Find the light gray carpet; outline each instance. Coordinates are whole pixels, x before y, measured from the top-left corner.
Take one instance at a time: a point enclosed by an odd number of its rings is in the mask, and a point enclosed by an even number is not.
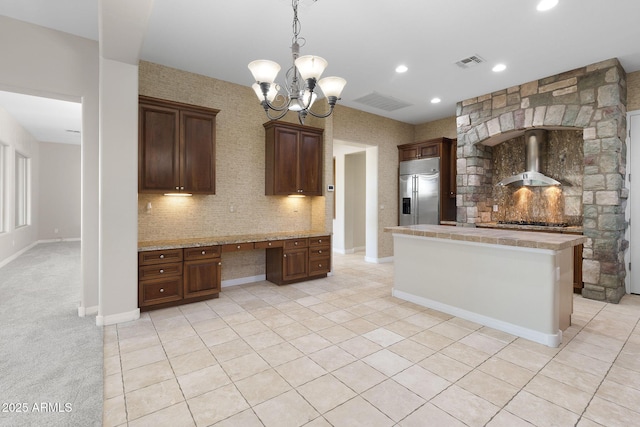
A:
[[[103,330],[95,325],[95,317],[79,318],[77,312],[77,306],[80,299],[80,242],[61,242],[39,244],[0,269],[0,405],[0,426],[100,426],[102,422],[103,384]],[[16,412],[15,404],[19,404],[24,412]]]

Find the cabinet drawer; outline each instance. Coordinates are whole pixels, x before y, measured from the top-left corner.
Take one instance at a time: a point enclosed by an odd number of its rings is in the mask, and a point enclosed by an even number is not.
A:
[[[139,306],[144,306],[182,300],[182,296],[183,282],[182,277],[174,277],[165,279],[150,281],[140,282],[139,287]]]
[[[309,241],[306,237],[302,239],[293,239],[285,240],[284,243],[284,248],[286,249],[301,248],[308,247],[309,243]]]
[[[328,257],[330,253],[330,246],[310,246],[309,251],[309,257],[311,258],[324,257]]]
[[[144,251],[139,253],[139,265],[149,265],[167,263],[175,262],[179,262],[183,260],[183,249],[168,249],[166,250]]]
[[[222,251],[225,252],[234,252],[246,250],[250,250],[254,249],[254,244],[253,242],[250,242],[246,243],[242,243],[226,244],[222,246]]]
[[[197,247],[189,248],[184,249],[184,260],[194,260],[205,259],[216,258],[220,257],[221,250],[220,246],[205,246],[201,247]]]
[[[144,280],[155,279],[163,277],[178,276],[182,275],[183,268],[183,264],[180,262],[176,263],[172,263],[162,264],[143,266],[139,268],[139,280]]]
[[[314,258],[309,260],[309,276],[311,276],[328,273],[330,270],[330,257],[322,257],[320,258]]]
[[[313,237],[309,238],[309,242],[310,246],[319,245],[330,245],[330,236],[320,236],[316,237]]]
[[[255,242],[254,247],[257,249],[267,249],[272,248],[283,247],[284,242],[281,240],[275,240],[271,241],[267,241]]]

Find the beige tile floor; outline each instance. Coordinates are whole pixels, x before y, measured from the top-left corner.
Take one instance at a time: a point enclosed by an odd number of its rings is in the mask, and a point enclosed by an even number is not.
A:
[[[137,321],[104,328],[104,426],[311,426],[510,426],[628,426],[640,424],[640,296],[626,296],[620,304],[606,304],[575,296],[572,323],[560,348],[551,348],[390,297],[394,264],[370,264],[362,261],[363,255],[334,255],[334,275],[325,279],[279,287],[267,282],[224,288],[219,299],[146,313]]]

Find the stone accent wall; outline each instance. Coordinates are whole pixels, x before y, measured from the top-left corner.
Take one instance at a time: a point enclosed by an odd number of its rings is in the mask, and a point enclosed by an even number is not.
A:
[[[624,177],[626,173],[626,74],[616,58],[460,102],[457,106],[457,131],[458,135],[457,162],[457,222],[461,225],[472,226],[476,223],[491,221],[492,204],[493,146],[519,135],[529,128],[563,129],[582,129],[584,141],[583,214],[584,218],[584,234],[589,238],[584,251],[583,276],[584,284],[583,297],[617,303],[625,292],[624,279],[626,274],[623,256],[628,243],[624,238],[625,224],[624,213],[628,191],[624,186]]]

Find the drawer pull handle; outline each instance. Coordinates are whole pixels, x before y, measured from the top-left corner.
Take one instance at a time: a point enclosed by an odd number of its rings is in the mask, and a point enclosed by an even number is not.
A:
[[[242,247],[239,245],[237,245],[237,249],[240,249]]]
[[[319,250],[318,253],[321,254],[322,252],[322,250]]]
[[[160,288],[159,292],[162,293],[164,292],[164,289],[162,288]]]
[[[321,243],[322,243],[322,239],[319,239],[318,242]]]
[[[322,266],[322,264],[318,264],[318,267],[321,268]]]
[[[268,246],[271,246],[273,244],[270,242],[269,241]]]
[[[202,251],[201,254],[204,255],[206,254],[206,251]]]
[[[164,259],[165,255],[164,257],[164,254],[162,254],[158,257],[161,259]]]
[[[298,244],[297,240],[295,243],[294,241],[294,245],[298,245]]]
[[[287,258],[287,254],[284,254],[283,257],[286,258]]]
[[[163,274],[164,272],[163,268],[162,270],[161,268],[159,271],[160,274]]]
[[[218,266],[221,266],[223,264],[220,262],[218,262]]]

